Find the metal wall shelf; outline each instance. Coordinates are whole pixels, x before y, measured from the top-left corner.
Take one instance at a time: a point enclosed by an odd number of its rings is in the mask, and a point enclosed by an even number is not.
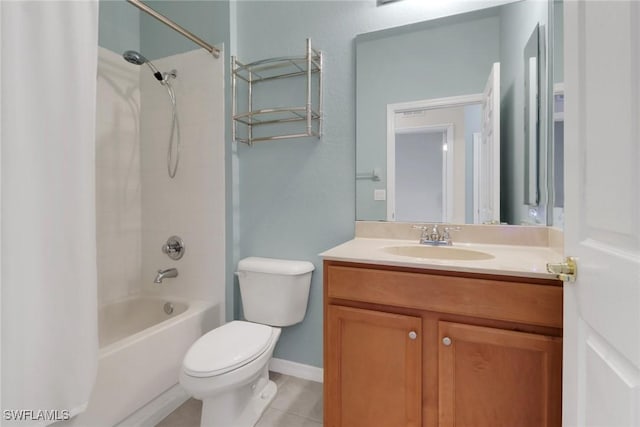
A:
[[[256,142],[306,137],[315,137],[319,138],[322,134],[322,53],[312,48],[310,39],[307,39],[306,56],[271,58],[245,64],[232,57],[232,111],[233,116],[232,131],[232,137],[235,142],[242,142],[251,145]],[[303,106],[254,109],[254,86],[261,83],[288,78],[306,78],[306,92]],[[238,113],[238,104],[239,80],[245,85],[247,108],[246,112]],[[254,135],[254,130],[261,126],[275,131],[267,134]],[[315,84],[317,91],[311,90]]]

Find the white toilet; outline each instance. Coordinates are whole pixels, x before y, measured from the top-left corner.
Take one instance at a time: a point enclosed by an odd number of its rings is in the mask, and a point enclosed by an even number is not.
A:
[[[281,332],[279,327],[292,325],[302,321],[306,312],[313,264],[309,262],[251,257],[239,261],[237,274],[239,279],[244,315],[248,321],[232,321],[205,334],[192,345],[185,356],[180,377],[180,385],[192,396],[203,401],[201,427],[253,427],[275,396],[278,387],[268,378],[268,365]]]

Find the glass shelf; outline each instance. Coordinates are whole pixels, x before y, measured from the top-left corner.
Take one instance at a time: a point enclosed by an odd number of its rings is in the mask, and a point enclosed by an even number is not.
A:
[[[271,58],[245,64],[232,57],[232,141],[246,143],[251,145],[255,142],[307,137],[320,137],[322,133],[322,53],[311,48],[311,40],[307,38],[307,48],[305,56]],[[287,78],[302,79],[306,84],[305,94],[301,93],[300,99],[304,97],[304,107],[295,106],[291,107],[265,108],[254,110],[254,95],[253,86],[258,83],[279,79],[289,79]],[[242,81],[243,89],[242,100],[246,100],[249,111],[237,112],[238,103],[239,81]],[[271,135],[264,135],[265,129],[254,136],[254,127],[270,128],[264,125],[276,125],[271,128],[275,134]],[[240,137],[240,130],[245,136]]]
[[[299,121],[303,121],[307,120],[307,109],[304,107],[295,107],[293,108],[275,108],[258,110],[241,114],[234,116],[234,120],[243,124],[252,126]],[[319,119],[320,115],[318,112],[311,110],[311,119]]]
[[[234,71],[237,77],[247,82],[257,83],[270,80],[284,78],[307,75],[308,57],[304,56],[302,57],[288,57],[272,58],[254,62],[249,64],[243,64],[236,60],[235,62],[236,68]],[[312,49],[311,63],[311,73],[317,73],[321,71],[320,60],[321,62],[321,54]]]

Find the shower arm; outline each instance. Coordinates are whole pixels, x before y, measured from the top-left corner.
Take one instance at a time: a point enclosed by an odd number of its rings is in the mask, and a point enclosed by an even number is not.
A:
[[[180,26],[145,4],[140,0],[127,0],[127,2],[153,17],[189,39],[211,53],[215,58],[219,58],[220,54],[220,50],[214,46],[207,43],[189,31]]]

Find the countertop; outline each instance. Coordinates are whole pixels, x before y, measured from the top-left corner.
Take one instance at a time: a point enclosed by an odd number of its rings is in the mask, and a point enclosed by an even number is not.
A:
[[[531,246],[465,243],[454,242],[451,247],[486,252],[495,258],[484,260],[457,260],[422,258],[396,255],[384,251],[385,247],[400,246],[429,246],[419,244],[414,240],[367,238],[357,237],[320,254],[325,260],[329,260],[426,269],[510,276],[549,279],[556,279],[556,275],[546,272],[546,263],[551,262],[562,262],[562,255],[546,246]]]

